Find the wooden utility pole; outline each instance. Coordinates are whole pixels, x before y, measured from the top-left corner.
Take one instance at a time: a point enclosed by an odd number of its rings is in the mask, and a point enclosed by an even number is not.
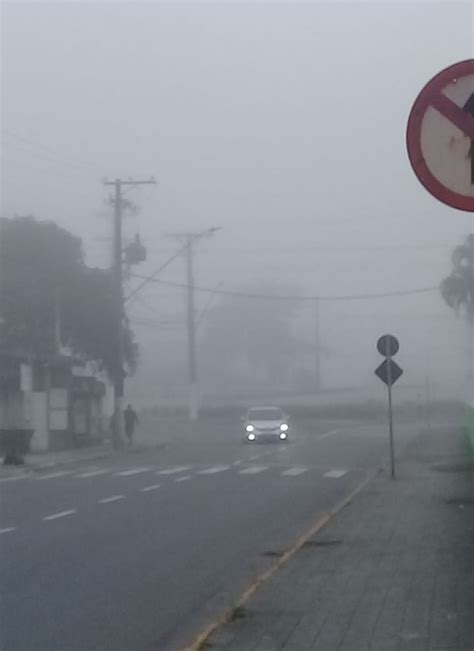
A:
[[[191,233],[173,233],[168,236],[175,238],[184,243],[183,249],[186,255],[187,301],[187,319],[188,351],[189,387],[189,419],[193,421],[197,420],[199,412],[198,369],[196,346],[196,322],[194,292],[194,272],[193,259],[194,253],[193,248],[195,243],[202,238],[211,236],[219,229],[215,228],[211,228],[201,232]]]
[[[124,368],[124,334],[123,330],[124,314],[123,283],[123,267],[122,220],[123,216],[122,187],[155,184],[155,180],[151,178],[147,180],[135,180],[131,179],[123,180],[118,178],[113,181],[104,181],[104,185],[114,187],[114,226],[113,249],[113,261],[112,265],[114,282],[115,306],[115,318],[116,330],[114,334],[115,349],[113,373],[114,391],[114,408],[112,433],[114,450],[122,448],[123,438],[123,402],[125,373]]]

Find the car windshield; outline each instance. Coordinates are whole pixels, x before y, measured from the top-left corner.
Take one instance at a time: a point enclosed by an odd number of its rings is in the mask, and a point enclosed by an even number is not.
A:
[[[269,420],[283,420],[283,414],[281,410],[277,408],[261,408],[249,410],[248,415],[248,420],[260,421]]]

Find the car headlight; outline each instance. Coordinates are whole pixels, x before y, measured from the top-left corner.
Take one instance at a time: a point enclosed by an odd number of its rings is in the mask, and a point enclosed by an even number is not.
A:
[[[287,439],[287,435],[286,432],[280,432],[279,438],[282,440],[286,440]]]
[[[246,429],[247,432],[253,432],[254,430],[254,426],[250,424],[248,424],[245,429]]]
[[[253,433],[249,433],[247,437],[248,440],[250,441],[254,441],[256,439],[256,435]]]
[[[289,427],[288,424],[284,423],[282,425],[281,423],[280,429],[283,433],[284,432],[288,431]]]

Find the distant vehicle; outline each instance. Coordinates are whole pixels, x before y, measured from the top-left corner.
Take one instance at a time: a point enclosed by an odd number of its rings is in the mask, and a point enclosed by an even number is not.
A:
[[[249,409],[244,419],[244,430],[247,442],[254,442],[258,439],[263,439],[282,441],[288,441],[289,429],[288,417],[279,407],[255,407]]]

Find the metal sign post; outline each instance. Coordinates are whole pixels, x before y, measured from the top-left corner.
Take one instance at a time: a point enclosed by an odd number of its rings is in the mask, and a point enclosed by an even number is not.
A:
[[[392,335],[385,335],[380,337],[377,343],[377,349],[380,354],[386,357],[385,361],[375,370],[375,374],[387,385],[388,393],[388,408],[389,430],[390,458],[391,478],[395,479],[394,437],[393,426],[392,390],[392,386],[402,374],[403,370],[393,361],[392,357],[398,352],[399,346],[398,340]]]
[[[391,478],[394,479],[395,477],[394,444],[393,425],[392,393],[392,362],[388,337],[387,339],[386,344],[387,370],[387,375],[388,383],[387,381],[388,395],[388,407],[389,429],[390,455]]]

